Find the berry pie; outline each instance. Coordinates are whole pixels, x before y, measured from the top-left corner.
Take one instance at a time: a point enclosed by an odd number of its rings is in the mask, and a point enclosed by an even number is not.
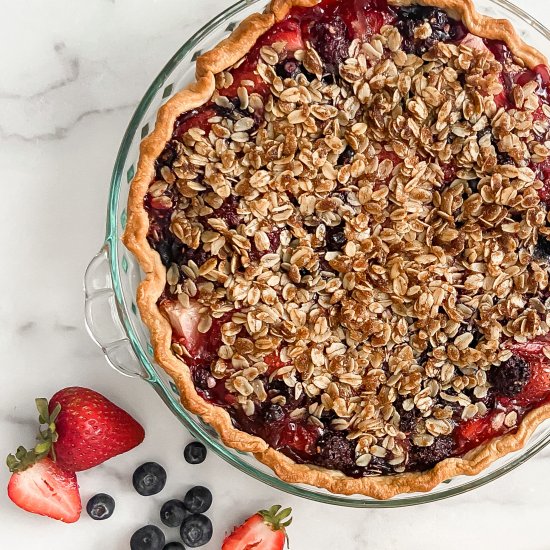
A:
[[[196,82],[178,93],[159,112],[154,133],[143,141],[137,173],[131,187],[125,242],[147,275],[137,291],[141,315],[150,330],[157,361],[177,383],[183,404],[213,426],[228,447],[250,452],[288,482],[309,484],[343,494],[362,494],[382,499],[406,492],[427,491],[452,476],[477,474],[498,458],[521,448],[539,423],[550,416],[550,74],[545,56],[523,42],[509,22],[479,15],[468,0],[275,0],[263,13],[249,17],[225,40],[197,60]]]

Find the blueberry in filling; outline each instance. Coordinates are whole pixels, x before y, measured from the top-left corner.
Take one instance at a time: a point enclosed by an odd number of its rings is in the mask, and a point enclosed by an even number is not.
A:
[[[461,40],[467,34],[461,22],[453,20],[443,10],[436,8],[420,6],[412,6],[410,7],[402,7],[398,12],[399,16],[396,25],[403,37],[403,49],[408,53],[413,53],[420,56],[425,53],[439,41],[448,42],[453,42]],[[421,29],[423,25],[427,27]]]

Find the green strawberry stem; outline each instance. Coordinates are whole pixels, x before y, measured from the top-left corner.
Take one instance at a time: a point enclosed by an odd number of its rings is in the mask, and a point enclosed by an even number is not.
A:
[[[281,505],[275,505],[267,510],[260,510],[258,513],[262,518],[266,524],[276,531],[281,530],[285,536],[287,546],[289,546],[289,541],[286,529],[292,522],[291,514],[293,509],[289,508],[282,509]]]
[[[38,398],[35,401],[39,416],[40,427],[37,437],[37,443],[33,449],[29,450],[22,446],[19,446],[15,454],[9,454],[6,460],[6,464],[11,472],[20,472],[32,466],[40,460],[49,455],[55,461],[55,455],[54,444],[58,438],[55,422],[62,408],[58,402],[51,414],[49,413],[48,400],[44,398]]]
[[[262,517],[265,523],[269,525],[274,531],[280,530],[285,531],[285,528],[289,526],[292,522],[291,514],[293,509],[287,508],[281,510],[281,505],[275,505],[267,510],[261,510],[258,512]]]

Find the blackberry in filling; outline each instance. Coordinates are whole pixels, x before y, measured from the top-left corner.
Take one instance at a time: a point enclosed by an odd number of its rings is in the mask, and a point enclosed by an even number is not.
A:
[[[496,368],[491,369],[489,376],[489,380],[496,391],[501,395],[507,397],[513,397],[517,395],[524,389],[530,378],[531,374],[529,364],[522,358],[518,356],[513,356]]]
[[[198,394],[228,411],[236,428],[257,436],[295,461],[341,471],[351,477],[425,471],[448,457],[459,456],[490,439],[516,429],[526,412],[549,400],[550,380],[545,315],[537,300],[548,293],[548,240],[543,236],[550,193],[550,153],[547,148],[549,72],[544,66],[527,69],[516,61],[504,43],[473,37],[462,24],[437,7],[388,7],[383,0],[324,0],[315,9],[297,8],[265,34],[242,62],[216,77],[216,90],[210,102],[178,117],[172,137],[157,160],[155,175],[144,204],[150,220],[148,240],[167,269],[167,284],[158,305],[173,327],[172,352],[189,366]]]
[[[452,456],[456,445],[454,439],[450,436],[442,436],[435,439],[433,444],[425,447],[421,447],[413,445],[410,452],[410,460],[411,468],[415,470],[422,471],[428,470],[443,460]]]
[[[328,71],[333,73],[337,71],[339,64],[347,58],[351,41],[348,29],[342,18],[337,15],[328,15],[313,23],[310,29],[310,37],[313,46],[325,64]]]

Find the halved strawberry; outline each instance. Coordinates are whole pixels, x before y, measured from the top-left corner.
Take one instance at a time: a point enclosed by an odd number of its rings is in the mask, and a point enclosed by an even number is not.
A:
[[[222,546],[222,550],[282,550],[287,542],[286,529],[291,523],[292,520],[290,516],[291,512],[291,508],[281,509],[281,505],[276,505],[267,510],[262,510],[255,514],[234,530],[224,541]]]
[[[10,455],[7,461],[11,471],[21,471],[49,456],[62,468],[74,472],[91,468],[117,455],[132,449],[144,440],[144,432],[143,427],[127,413],[99,393],[89,389],[80,387],[70,387],[58,391],[51,399],[49,403],[47,399],[41,398],[35,400],[39,415],[40,428],[38,435],[38,442],[32,450],[27,451],[21,446],[15,455]]]
[[[8,457],[8,464],[13,472],[8,485],[8,496],[16,505],[25,510],[37,514],[42,515],[68,523],[76,522],[80,516],[82,506],[77,481],[76,474],[65,469],[46,457],[31,465],[25,465],[23,457],[28,454],[21,446],[15,456]]]

